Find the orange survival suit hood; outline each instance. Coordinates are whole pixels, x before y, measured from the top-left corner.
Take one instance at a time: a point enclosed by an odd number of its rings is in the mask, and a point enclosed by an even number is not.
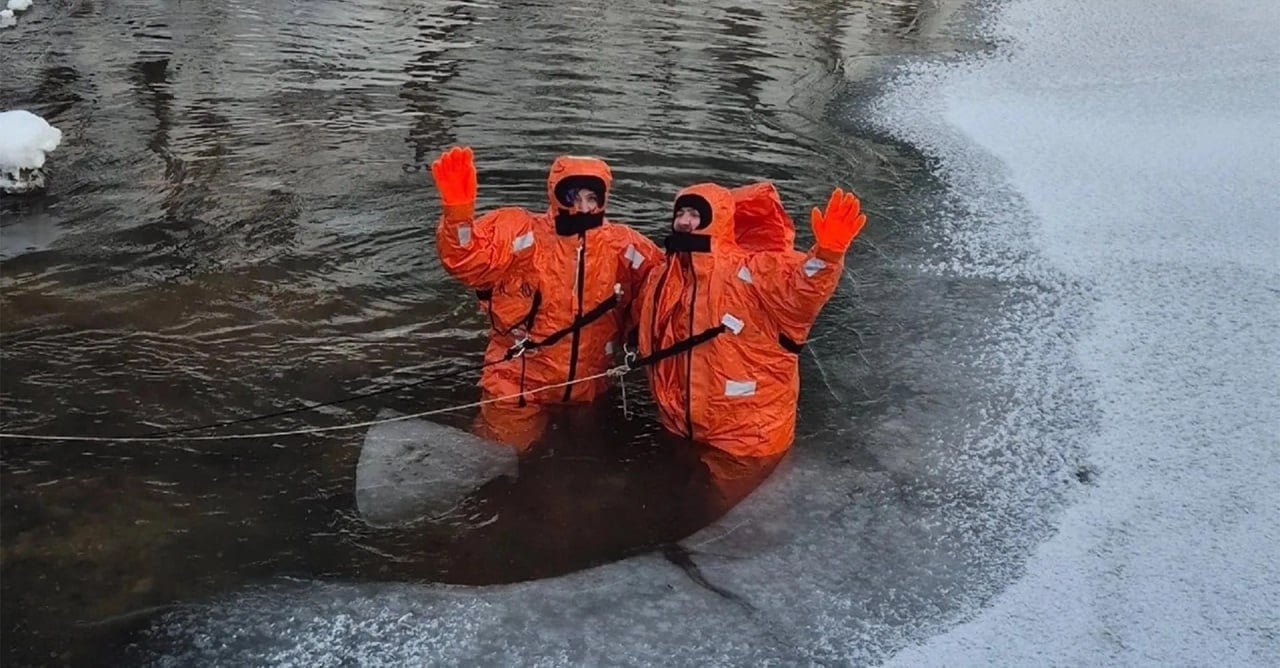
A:
[[[564,236],[572,236],[600,226],[604,220],[608,196],[612,181],[611,169],[603,160],[597,158],[564,155],[557,157],[553,163],[547,178],[547,193],[550,204],[549,216],[554,220],[557,234]],[[594,193],[599,204],[598,211],[579,211],[574,204],[577,191],[587,189]]]

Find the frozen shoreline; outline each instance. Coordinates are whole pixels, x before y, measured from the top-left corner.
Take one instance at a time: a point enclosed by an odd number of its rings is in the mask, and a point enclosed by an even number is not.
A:
[[[1201,664],[1274,665],[1280,662],[1280,568],[1272,557],[1279,549],[1280,395],[1277,391],[1280,271],[1280,200],[1265,179],[1280,172],[1280,136],[1273,110],[1280,107],[1280,10],[1241,1],[1207,7],[1180,1],[1157,12],[1131,1],[1096,8],[1054,0],[1021,0],[1004,4],[991,28],[1003,45],[994,56],[961,64],[916,66],[879,106],[880,124],[939,160],[942,174],[983,220],[958,223],[955,235],[968,272],[1001,271],[999,251],[1032,252],[1082,285],[1091,302],[1076,355],[1101,400],[1101,422],[1084,444],[1098,472],[1097,487],[1063,514],[1056,535],[1037,549],[1023,577],[961,626],[897,655],[891,665]],[[1031,222],[1001,214],[1010,192],[1032,211]]]

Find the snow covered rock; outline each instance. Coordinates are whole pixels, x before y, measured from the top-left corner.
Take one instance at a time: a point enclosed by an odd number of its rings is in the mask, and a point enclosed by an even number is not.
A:
[[[57,148],[63,134],[42,118],[25,110],[0,111],[0,192],[15,194],[44,189],[45,183],[44,166],[47,154]]]

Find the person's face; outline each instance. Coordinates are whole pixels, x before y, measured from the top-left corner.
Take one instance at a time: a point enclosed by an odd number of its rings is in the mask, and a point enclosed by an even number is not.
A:
[[[701,222],[699,211],[691,207],[682,207],[676,210],[672,225],[673,231],[688,233],[695,231],[699,226]]]
[[[598,199],[595,193],[591,190],[587,188],[580,188],[574,193],[573,200],[573,205],[579,213],[595,213],[599,211],[600,207]]]

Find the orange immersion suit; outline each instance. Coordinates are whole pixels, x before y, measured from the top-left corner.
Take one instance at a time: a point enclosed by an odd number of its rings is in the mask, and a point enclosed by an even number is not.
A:
[[[630,303],[650,268],[661,260],[661,251],[647,238],[624,225],[605,220],[603,213],[612,179],[608,165],[598,158],[561,156],[554,160],[546,184],[550,205],[546,213],[534,213],[523,208],[503,207],[475,217],[476,178],[471,149],[454,147],[433,164],[432,171],[444,205],[436,233],[436,247],[444,268],[476,292],[491,327],[480,384],[486,399],[506,399],[483,405],[477,432],[523,449],[539,436],[546,421],[545,407],[555,404],[580,404],[592,401],[608,387],[604,377],[545,390],[539,388],[595,376],[609,369],[620,344]],[[580,211],[571,201],[575,189],[589,188],[598,195],[599,211]],[[524,340],[530,348],[515,357],[508,352]]]
[[[855,195],[835,190],[824,214],[815,208],[811,217],[818,243],[806,254],[793,249],[794,230],[771,183],[757,183],[732,191],[714,184],[699,184],[680,191],[674,207],[695,207],[701,214],[702,225],[695,231],[668,236],[666,265],[652,271],[633,304],[638,337],[638,365],[645,366],[664,428],[738,457],[764,458],[786,452],[794,437],[799,386],[798,355],[815,319],[836,288],[843,269],[844,253],[865,222]]]

